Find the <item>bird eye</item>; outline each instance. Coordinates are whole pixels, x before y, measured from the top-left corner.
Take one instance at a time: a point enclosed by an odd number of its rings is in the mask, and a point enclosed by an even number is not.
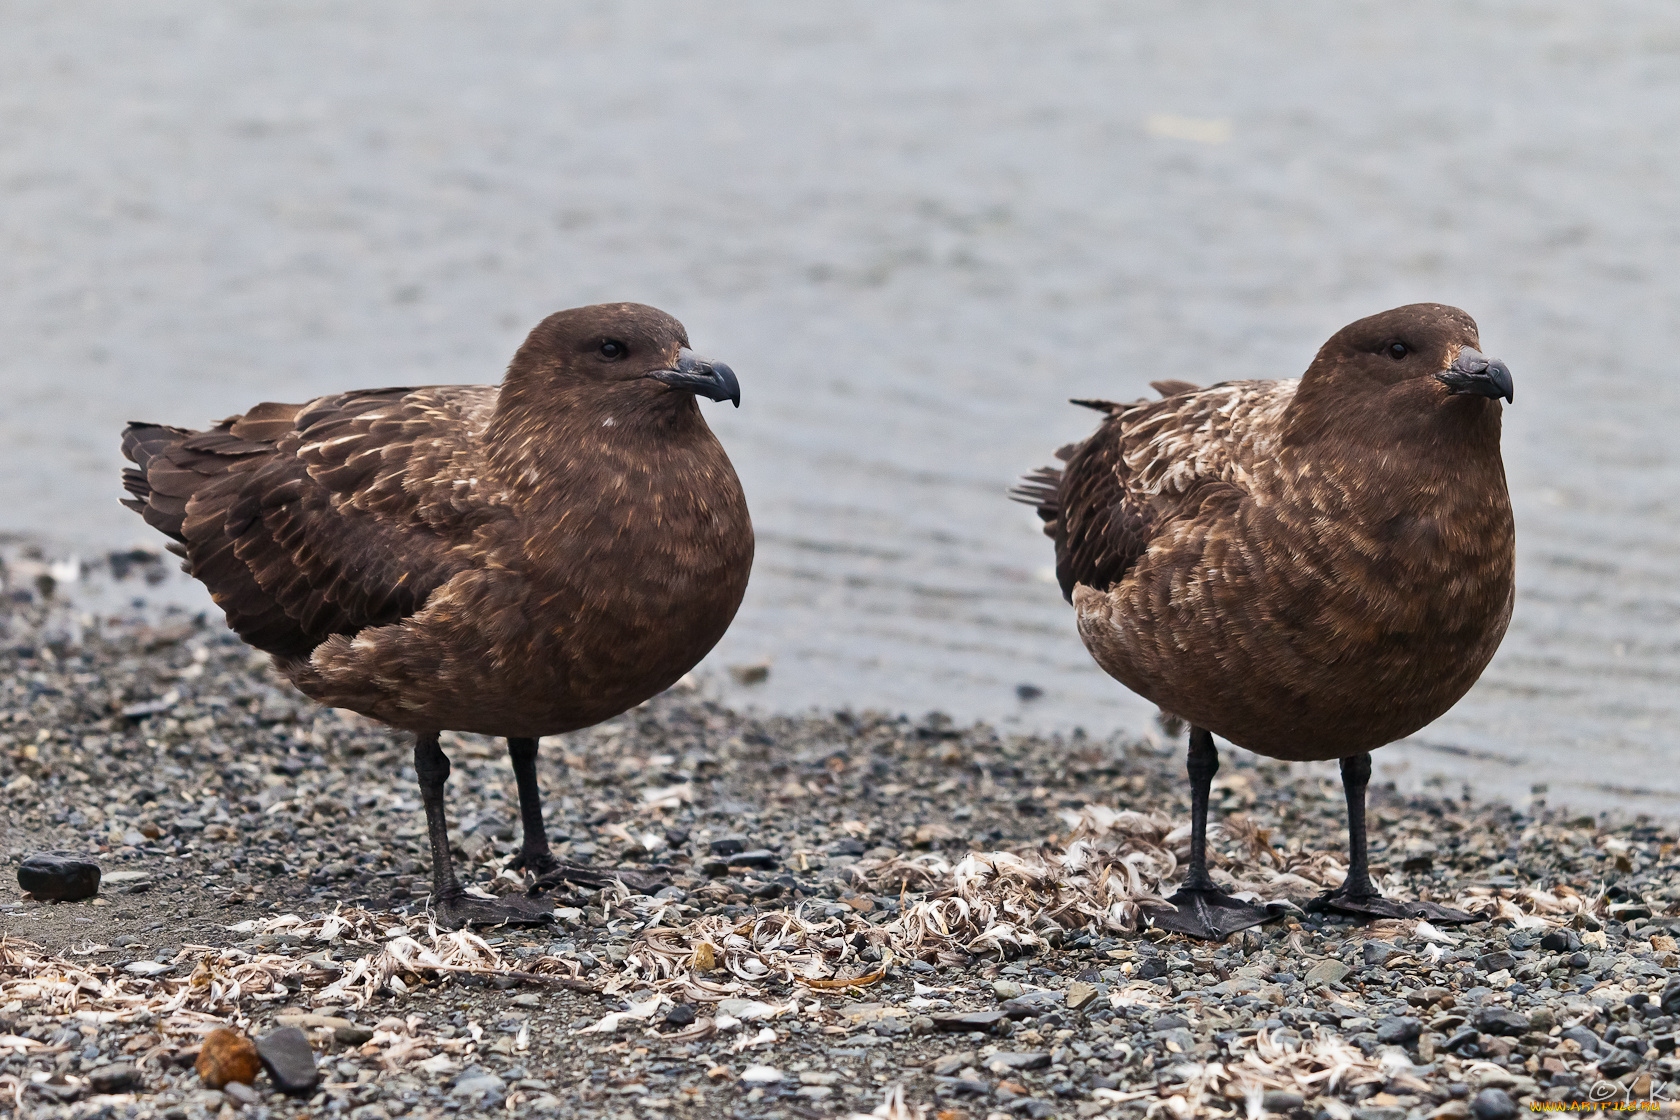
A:
[[[1408,348],[1402,343],[1398,342],[1392,342],[1387,346],[1386,351],[1388,355],[1395,360],[1400,360],[1405,358],[1409,352]]]
[[[617,360],[627,355],[628,349],[623,343],[614,340],[608,340],[601,343],[599,351],[602,357],[608,360]]]

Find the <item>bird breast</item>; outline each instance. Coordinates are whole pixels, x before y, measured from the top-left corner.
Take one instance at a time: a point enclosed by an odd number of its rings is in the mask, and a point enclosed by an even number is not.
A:
[[[1282,759],[1342,758],[1410,734],[1447,710],[1477,679],[1503,636],[1511,611],[1514,543],[1510,507],[1495,445],[1491,461],[1458,463],[1450,470],[1413,470],[1395,456],[1374,456],[1372,461],[1329,464],[1285,451],[1251,472],[1247,494],[1167,523],[1123,581],[1106,591],[1081,586],[1073,594],[1081,636],[1103,669],[1163,708],[1244,747]]]

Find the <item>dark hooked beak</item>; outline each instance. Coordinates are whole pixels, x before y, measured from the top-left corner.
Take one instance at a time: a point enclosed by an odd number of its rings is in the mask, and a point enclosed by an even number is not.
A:
[[[1503,398],[1508,402],[1514,402],[1513,381],[1509,368],[1500,359],[1489,359],[1472,348],[1465,347],[1447,370],[1435,375],[1453,394],[1469,393],[1493,399]]]
[[[657,370],[645,375],[677,388],[704,396],[715,401],[729,400],[738,408],[740,404],[740,391],[736,376],[728,365],[703,358],[684,347],[679,350],[674,369]]]

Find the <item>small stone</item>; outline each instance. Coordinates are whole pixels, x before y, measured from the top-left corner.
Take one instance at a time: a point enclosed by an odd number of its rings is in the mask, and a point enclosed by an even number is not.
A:
[[[1082,981],[1075,981],[1068,986],[1065,995],[1066,1006],[1073,1010],[1081,1010],[1093,1002],[1098,997],[1099,992],[1096,986],[1090,983]]]
[[[214,1031],[204,1039],[195,1066],[198,1075],[207,1088],[219,1090],[232,1082],[253,1083],[263,1067],[257,1048],[248,1037],[235,1030],[222,1028]]]
[[[1406,1001],[1414,1006],[1425,1008],[1449,998],[1451,994],[1449,989],[1442,987],[1426,987],[1408,992],[1406,996]]]
[[[236,1081],[227,1083],[222,1092],[238,1107],[247,1107],[255,1104],[260,1100],[254,1087],[243,1082]]]
[[[1376,1033],[1379,1043],[1390,1045],[1407,1045],[1418,1039],[1422,1030],[1422,1024],[1418,1019],[1407,1017],[1391,1017],[1378,1020]]]
[[[736,834],[718,838],[709,842],[709,850],[713,855],[724,856],[732,856],[747,850],[750,839],[743,835]]]
[[[1531,1025],[1528,1017],[1507,1008],[1493,1007],[1482,1009],[1475,1014],[1472,1020],[1474,1026],[1480,1031],[1487,1034],[1515,1037],[1527,1032]]]
[[[971,1051],[964,1051],[945,1055],[934,1060],[930,1066],[930,1072],[939,1077],[954,1077],[965,1068],[974,1064],[977,1060],[975,1054]]]
[[[1018,1071],[1028,1071],[1046,1068],[1051,1064],[1051,1054],[1047,1052],[998,1052],[984,1059],[984,1067],[995,1074]]]
[[[1262,1108],[1265,1112],[1280,1113],[1290,1113],[1304,1106],[1304,1097],[1300,1094],[1286,1091],[1273,1090],[1264,1092],[1262,1099]]]
[[[1365,967],[1370,968],[1381,967],[1390,959],[1400,954],[1400,950],[1384,942],[1378,941],[1366,941],[1362,947],[1362,957]]]
[[[307,1037],[300,1028],[286,1027],[270,1032],[257,1042],[257,1051],[271,1079],[281,1091],[290,1094],[306,1093],[314,1089],[319,1079],[313,1052]]]
[[[1024,990],[1021,985],[1013,981],[1005,980],[1000,980],[992,983],[992,989],[997,998],[1006,1001],[1020,997]]]
[[[778,857],[772,852],[766,849],[754,849],[729,856],[728,860],[730,867],[746,867],[758,869],[772,869],[779,865]]]
[[[770,1066],[760,1065],[753,1065],[744,1069],[740,1075],[740,1081],[751,1084],[768,1084],[780,1081],[783,1077],[782,1072]]]
[[[348,1046],[359,1046],[368,1042],[373,1038],[374,1033],[372,1029],[359,1025],[344,1025],[334,1028],[334,1039],[338,1044]]]
[[[1317,962],[1306,972],[1306,982],[1309,986],[1316,982],[1328,985],[1342,982],[1352,970],[1340,960],[1332,958]]]
[[[1662,992],[1659,1005],[1661,1010],[1664,1014],[1680,1014],[1680,979],[1668,981]]]
[[[104,1094],[120,1093],[139,1084],[142,1078],[134,1066],[127,1064],[113,1064],[94,1069],[87,1076],[90,1087],[95,1093]]]
[[[460,1076],[450,1090],[450,1096],[475,1104],[482,1104],[488,1099],[498,1105],[505,1099],[507,1087],[505,1080],[493,1073],[475,1067]]]
[[[802,1071],[799,1075],[799,1080],[803,1085],[830,1086],[837,1084],[840,1079],[840,1074],[828,1071]]]
[[[91,897],[99,893],[100,867],[91,860],[63,852],[41,852],[26,857],[18,866],[17,877],[20,888],[40,900],[75,901]]]
[[[943,1032],[982,1031],[987,1032],[994,1030],[1005,1018],[1005,1013],[1001,1009],[980,1012],[953,1014],[930,1015],[936,1030]]]
[[[1011,1020],[1041,1016],[1066,1005],[1060,993],[1052,991],[1034,991],[1006,1001],[1001,1005],[1001,1009]]]
[[[1571,929],[1561,929],[1548,932],[1540,940],[1540,948],[1545,951],[1555,953],[1570,953],[1578,951],[1582,948],[1582,942],[1577,932]]]
[[[1516,1105],[1504,1090],[1496,1088],[1486,1088],[1477,1093],[1471,1104],[1471,1111],[1476,1120],[1511,1120],[1517,1113]]]
[[[665,1015],[664,1022],[668,1027],[682,1028],[691,1025],[697,1020],[697,1010],[690,1004],[679,1004],[672,1007]]]
[[[1515,968],[1518,962],[1514,954],[1507,951],[1497,951],[1479,956],[1476,961],[1476,968],[1491,973]]]

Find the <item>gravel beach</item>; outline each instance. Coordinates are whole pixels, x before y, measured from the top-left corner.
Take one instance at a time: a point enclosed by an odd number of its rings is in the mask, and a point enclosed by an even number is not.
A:
[[[1457,904],[1485,920],[1444,930],[1411,920],[1359,926],[1303,909],[1342,875],[1344,808],[1333,765],[1293,767],[1228,750],[1215,786],[1215,877],[1279,905],[1280,919],[1215,946],[1148,930],[1147,913],[1174,884],[1188,842],[1188,790],[1180,748],[955,726],[945,718],[838,712],[794,718],[732,713],[685,685],[599,728],[545,741],[540,761],[551,835],[560,858],[636,872],[651,894],[612,885],[558,896],[551,928],[450,933],[427,922],[428,861],[408,742],[357,716],[311,706],[217,621],[169,612],[95,618],[50,593],[50,582],[14,563],[0,618],[0,1107],[27,1116],[392,1116],[1085,1117],[1095,1116],[1508,1117],[1538,1102],[1661,1102],[1679,1096],[1680,883],[1672,828],[1372,788],[1372,862],[1385,893]],[[491,894],[521,889],[504,867],[517,846],[517,791],[500,742],[449,735],[451,828],[464,878]],[[283,1027],[303,1032],[304,1066],[208,1089],[200,1072],[218,1027],[273,1045]],[[17,864],[42,850],[91,856],[104,873],[97,898],[40,902],[18,890]],[[143,574],[157,559],[117,559]]]

